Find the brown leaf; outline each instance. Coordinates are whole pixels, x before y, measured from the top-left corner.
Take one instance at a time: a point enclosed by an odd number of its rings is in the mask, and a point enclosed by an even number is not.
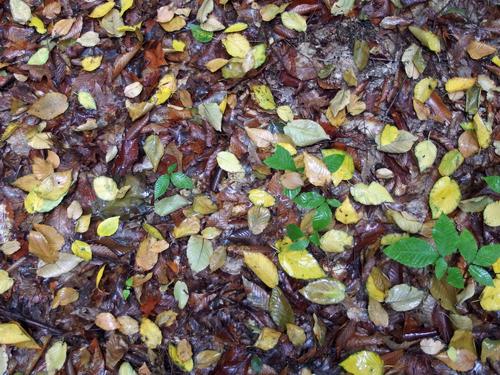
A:
[[[288,189],[294,189],[300,187],[304,185],[304,182],[303,182],[300,174],[296,172],[287,171],[280,177],[280,181],[283,186],[284,187]]]
[[[496,48],[495,47],[479,41],[474,40],[469,43],[469,44],[466,49],[471,58],[475,60],[479,60],[480,59],[496,52]]]
[[[325,164],[319,159],[313,156],[306,152],[303,153],[303,158],[305,170],[305,174],[308,179],[310,183],[316,186],[323,186],[331,181],[331,174]]]
[[[29,251],[47,263],[55,263],[59,257],[59,251],[64,243],[64,238],[53,228],[49,226],[41,224],[35,224],[34,226],[36,230],[29,233],[28,238]]]
[[[480,150],[479,145],[473,131],[464,131],[460,136],[458,140],[458,145],[460,153],[466,158],[470,157],[476,154]]]
[[[60,93],[56,92],[49,92],[42,97],[35,101],[28,111],[28,113],[41,119],[46,120],[51,120],[62,114],[67,110],[68,106],[68,100],[66,96]]]
[[[57,21],[53,27],[52,32],[52,37],[57,37],[67,35],[70,30],[72,26],[75,21],[75,18],[67,18],[69,19],[64,19]]]
[[[96,316],[95,323],[98,327],[106,331],[110,331],[118,329],[120,326],[118,322],[115,317],[110,313],[106,312],[104,313],[100,313]]]

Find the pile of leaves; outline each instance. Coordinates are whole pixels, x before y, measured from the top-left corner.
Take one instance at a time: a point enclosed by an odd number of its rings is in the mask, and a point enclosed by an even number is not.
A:
[[[4,0],[0,6],[0,374],[247,374],[492,374],[500,372],[500,180],[499,9],[492,0],[298,0],[289,2],[220,0],[174,1],[140,0]]]

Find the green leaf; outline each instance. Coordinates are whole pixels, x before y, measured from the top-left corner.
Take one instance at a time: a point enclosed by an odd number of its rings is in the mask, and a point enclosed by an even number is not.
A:
[[[169,167],[168,165],[167,172],[168,174],[172,174],[175,170],[177,167],[177,163],[175,163],[171,164]]]
[[[167,190],[169,186],[170,182],[170,177],[168,174],[164,174],[159,177],[155,183],[154,190],[154,197],[155,199],[159,199]]]
[[[475,264],[481,266],[489,266],[497,261],[500,256],[500,244],[490,244],[480,248],[473,262]]]
[[[181,208],[190,204],[185,198],[177,194],[176,195],[170,196],[157,201],[154,204],[154,212],[160,216],[165,216]]]
[[[329,171],[332,173],[336,172],[341,166],[344,161],[346,155],[342,154],[334,154],[332,155],[326,156],[323,160]]]
[[[78,100],[81,105],[86,109],[92,110],[96,110],[97,108],[96,103],[94,99],[91,94],[85,91],[79,91],[78,96]]]
[[[309,240],[305,239],[300,239],[302,240],[298,240],[289,245],[288,249],[291,250],[295,251],[296,250],[302,250],[307,249],[307,248],[309,244]]]
[[[337,208],[341,206],[341,202],[339,200],[335,199],[327,199],[327,203],[332,207]]]
[[[170,176],[172,184],[176,187],[180,189],[193,189],[194,185],[192,179],[181,172],[175,172],[177,173],[172,173],[172,175]]]
[[[315,231],[309,238],[310,241],[315,245],[319,247],[320,245],[320,238],[319,233]]]
[[[294,201],[300,208],[307,209],[313,209],[318,207],[325,202],[325,198],[321,195],[319,193],[312,191],[314,192],[308,192],[302,193],[294,199]]]
[[[213,38],[213,32],[207,31],[201,29],[200,25],[193,24],[188,27],[190,30],[194,39],[199,42],[202,43],[206,43],[210,42]]]
[[[124,289],[122,292],[122,297],[125,301],[126,300],[129,298],[131,291],[130,293],[130,289]]]
[[[436,278],[441,279],[445,274],[447,270],[448,266],[445,259],[443,257],[439,257],[441,258],[438,258],[435,264],[435,272]]]
[[[213,248],[212,243],[208,240],[199,235],[192,235],[189,239],[187,244],[186,253],[188,260],[189,265],[191,269],[195,274],[203,270],[209,265],[210,261],[209,262],[210,257],[213,253]]]
[[[296,167],[293,159],[290,153],[283,147],[278,145],[273,155],[267,158],[263,161],[265,165],[273,169],[280,170],[286,170],[295,171]]]
[[[324,229],[329,226],[332,221],[332,212],[330,208],[326,202],[322,204],[317,208],[312,220],[312,226],[314,230],[318,231]]]
[[[133,284],[133,279],[134,278],[130,277],[125,281],[125,285],[127,288],[131,288]]]
[[[447,217],[446,215],[442,214],[437,221],[434,226],[432,230],[432,236],[435,242],[438,251],[442,256],[446,256],[452,254],[456,251],[457,247],[458,239],[458,233],[455,228],[454,222]]]
[[[283,195],[284,195],[288,198],[293,200],[300,192],[301,190],[301,188],[299,187],[294,189],[290,189],[284,188],[283,191]]]
[[[481,267],[475,265],[471,265],[468,270],[470,275],[480,284],[486,286],[492,286],[493,284],[493,280],[489,272],[485,269]]]
[[[440,255],[437,252],[430,244],[423,240],[411,237],[409,238],[404,238],[392,245],[384,249],[384,253],[390,258],[404,265],[415,268],[422,268],[434,263]]]
[[[44,65],[48,60],[50,51],[47,47],[43,47],[39,49],[29,58],[27,65]]]
[[[200,116],[210,124],[215,130],[220,131],[222,130],[221,125],[222,127],[222,122],[223,116],[218,104],[216,103],[203,103],[199,105],[198,109]]]
[[[477,243],[473,235],[468,229],[464,229],[461,233],[458,240],[457,245],[459,251],[462,256],[468,263],[472,263],[476,255],[478,248]]]
[[[269,313],[275,324],[283,331],[286,327],[286,323],[294,323],[294,313],[292,308],[286,297],[279,287],[275,287],[272,291],[269,301]]]
[[[465,108],[467,113],[471,115],[477,114],[479,107],[480,95],[481,91],[480,87],[478,85],[474,85],[466,91],[466,99]]]
[[[452,267],[448,268],[447,276],[447,280],[448,284],[458,289],[460,289],[464,288],[464,278],[462,274],[460,269],[456,267]]]
[[[288,225],[287,225],[286,229],[288,237],[293,241],[296,241],[301,238],[305,237],[305,235],[299,227],[295,224],[290,224]]]
[[[487,176],[483,178],[486,182],[489,188],[492,190],[497,193],[500,193],[500,176]]]
[[[253,372],[257,374],[260,374],[263,366],[263,361],[257,355],[253,355],[251,359],[251,361],[250,365]]]

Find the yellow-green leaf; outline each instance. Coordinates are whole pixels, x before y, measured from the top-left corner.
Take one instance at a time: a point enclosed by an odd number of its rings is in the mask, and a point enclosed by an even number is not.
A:
[[[93,181],[93,187],[97,197],[103,200],[107,201],[111,201],[115,200],[119,191],[116,184],[114,180],[108,177],[104,176],[98,176]]]
[[[438,168],[439,172],[442,176],[449,176],[453,174],[461,165],[464,162],[464,158],[458,149],[454,149],[447,152],[443,157]]]
[[[445,88],[448,93],[451,93],[459,91],[465,91],[472,87],[475,83],[476,82],[476,78],[472,77],[453,77],[455,78],[451,78],[445,83]]]
[[[341,252],[345,250],[345,247],[349,247],[353,245],[353,237],[346,232],[341,230],[331,229],[322,235],[320,239],[320,247],[323,251],[328,252]]]
[[[274,205],[275,204],[275,200],[273,196],[265,191],[261,189],[253,189],[249,191],[248,195],[249,199],[253,204],[262,206],[266,207],[270,207]]]
[[[239,22],[228,27],[223,31],[226,33],[231,33],[243,31],[247,29],[248,27],[247,23]]]
[[[361,218],[356,211],[352,205],[348,197],[346,197],[340,206],[335,210],[335,216],[336,220],[344,224],[354,224],[358,222]]]
[[[351,355],[346,359],[339,364],[345,370],[351,374],[356,375],[383,375],[383,371],[384,363],[380,356],[374,352],[368,351],[361,351]]]
[[[48,31],[47,30],[43,22],[40,18],[36,16],[32,16],[29,22],[29,26],[30,26],[34,27],[38,34],[44,34]]]
[[[286,250],[280,252],[278,255],[279,262],[284,271],[290,276],[299,279],[304,279],[304,280],[321,278],[325,276],[325,273],[316,260],[307,250],[291,251],[293,250]]]
[[[168,347],[168,351],[170,358],[175,365],[179,367],[182,371],[187,372],[188,372],[192,371],[194,367],[194,363],[192,358],[187,359],[189,360],[183,361],[179,356],[179,354],[176,346],[171,343],[170,343]]]
[[[142,341],[143,341],[149,349],[154,349],[160,345],[162,341],[162,334],[159,328],[154,322],[144,317],[141,321],[139,333],[140,333]]]
[[[120,15],[122,15],[129,9],[133,6],[134,2],[134,0],[120,0]]]
[[[409,26],[410,32],[426,47],[430,50],[437,53],[441,51],[440,41],[436,34],[429,31],[427,31],[415,26]]]
[[[222,42],[228,54],[233,57],[244,58],[251,48],[250,44],[246,38],[246,37],[241,34],[237,33],[232,33],[223,38]]]
[[[254,346],[262,350],[267,351],[273,349],[277,344],[282,333],[280,332],[268,327],[264,327],[261,331],[259,336]]]
[[[19,348],[34,349],[40,349],[40,347],[34,340],[22,327],[19,323],[12,321],[7,323],[0,323],[0,345],[13,345]]]
[[[105,16],[114,7],[115,3],[114,1],[109,1],[95,7],[91,13],[90,12],[89,17],[94,18],[100,18]]]
[[[350,190],[351,194],[356,201],[362,204],[367,205],[377,205],[388,202],[393,202],[394,200],[384,186],[376,182],[372,182],[368,185],[359,183],[351,187]]]
[[[74,254],[79,257],[86,261],[90,261],[92,258],[92,253],[91,246],[87,243],[79,240],[75,240],[71,246],[71,249]]]
[[[305,32],[307,29],[307,25],[306,18],[303,16],[297,13],[293,12],[283,12],[281,15],[281,20],[283,24],[286,28],[300,32]]]
[[[496,201],[487,205],[483,212],[484,223],[489,226],[492,227],[496,227],[500,226],[500,201]]]
[[[388,125],[385,125],[382,132],[380,136],[380,144],[383,146],[387,145],[394,142],[397,139],[399,132],[398,128],[395,126],[387,124]]]
[[[222,151],[218,153],[216,158],[218,163],[219,167],[225,171],[233,173],[243,172],[244,170],[236,156],[230,152],[226,151]]]
[[[78,100],[81,105],[86,109],[92,110],[96,110],[97,109],[95,100],[94,99],[91,94],[85,91],[79,91],[78,96]]]
[[[294,119],[294,115],[291,108],[287,105],[282,105],[284,106],[279,106],[277,109],[277,113],[280,119],[286,122],[289,122],[293,120]]]
[[[164,154],[165,150],[160,138],[156,134],[152,134],[146,138],[144,145],[144,151],[151,163],[153,167],[153,171],[156,171],[161,160]]]
[[[353,177],[354,169],[354,164],[352,156],[346,152],[342,150],[334,149],[325,149],[321,151],[324,157],[332,155],[344,155],[344,159],[341,165],[332,175],[332,180],[335,186],[338,186],[343,180],[347,181]]]
[[[425,103],[429,98],[434,90],[437,86],[438,81],[435,79],[428,77],[421,80],[415,85],[413,98],[417,100],[422,103]]]
[[[104,220],[98,225],[97,230],[97,234],[100,236],[111,236],[116,233],[118,229],[120,221],[120,216],[113,216],[115,217],[111,217]]]
[[[93,71],[97,69],[101,64],[101,63],[103,56],[101,55],[99,56],[89,56],[82,59],[81,63],[83,70],[88,71]]]
[[[437,180],[430,192],[429,199],[429,205],[431,209],[433,219],[437,219],[442,214],[447,215],[456,209],[461,199],[461,193],[457,182],[446,176]]]
[[[4,293],[10,289],[13,285],[14,283],[14,279],[13,279],[9,276],[8,272],[4,270],[0,270],[0,295]]]
[[[477,139],[479,146],[483,149],[488,148],[491,143],[492,127],[490,123],[488,122],[485,123],[480,116],[479,113],[476,113],[473,118],[474,127],[476,134]]]
[[[43,47],[39,49],[30,57],[28,61],[28,65],[44,65],[48,60],[50,51],[47,47]]]
[[[262,109],[268,110],[272,110],[276,108],[276,104],[274,100],[273,95],[270,89],[267,85],[252,85],[251,89],[253,98]]]
[[[247,266],[253,271],[262,282],[271,288],[275,288],[278,284],[278,274],[277,269],[273,262],[267,257],[263,254],[258,252],[250,252],[244,251],[244,261]]]
[[[432,166],[436,158],[437,154],[437,148],[433,142],[429,140],[426,140],[419,143],[415,146],[415,154],[419,167],[421,173]]]

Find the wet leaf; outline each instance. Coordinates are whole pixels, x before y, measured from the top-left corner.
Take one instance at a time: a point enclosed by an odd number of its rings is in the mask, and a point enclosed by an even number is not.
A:
[[[0,323],[0,345],[13,345],[19,348],[36,349],[40,349],[40,347],[35,341],[23,328],[19,323],[13,321],[5,323]]]
[[[233,153],[226,151],[222,151],[217,154],[217,162],[220,168],[224,170],[225,171],[233,173],[244,172],[243,168],[239,161]]]
[[[440,41],[436,34],[433,33],[415,26],[409,26],[409,31],[426,47],[431,51],[437,53],[441,52],[441,48]]]
[[[67,344],[62,341],[57,341],[48,349],[45,355],[46,369],[49,375],[53,375],[59,370],[63,367],[66,360],[67,348]]]
[[[38,49],[30,58],[28,61],[28,65],[44,65],[48,60],[50,53],[49,49],[45,47],[41,47],[43,48]]]
[[[368,185],[361,183],[357,184],[350,188],[351,194],[356,201],[362,204],[369,205],[377,205],[388,202],[392,202],[394,201],[391,196],[387,191],[384,186],[376,182],[372,182]]]
[[[149,349],[154,349],[160,345],[162,341],[162,334],[160,330],[156,324],[152,321],[146,318],[142,318],[141,320],[139,333],[140,333],[142,341],[143,341]]]
[[[181,281],[176,281],[176,282],[174,286],[174,296],[179,308],[182,309],[185,307],[188,301],[189,297],[189,293],[188,288],[185,282]]]
[[[281,20],[283,24],[286,28],[300,32],[305,32],[307,29],[307,25],[306,18],[299,14],[294,12],[283,12],[281,15]]]
[[[332,229],[321,236],[320,240],[320,247],[323,251],[328,252],[340,252],[344,251],[346,247],[351,247],[353,244],[353,237],[347,233],[340,230]]]
[[[92,251],[90,245],[85,242],[79,240],[75,240],[71,246],[72,253],[86,261],[90,261],[92,258]]]
[[[154,211],[157,215],[161,216],[165,216],[177,210],[190,204],[190,202],[180,195],[176,194],[171,196],[158,200],[154,203]]]
[[[117,232],[120,222],[120,216],[115,216],[106,219],[99,223],[97,227],[97,235],[102,237],[103,236],[111,236]]]
[[[200,352],[195,356],[195,360],[196,368],[198,369],[202,369],[209,368],[216,364],[219,360],[222,355],[223,354],[219,352],[214,350],[205,350]]]
[[[284,330],[289,323],[294,323],[295,318],[293,310],[285,295],[283,293],[279,287],[274,287],[272,291],[269,301],[269,313],[274,322],[280,330]]]
[[[461,193],[458,184],[452,179],[446,176],[437,180],[430,192],[429,197],[429,206],[430,206],[433,218],[438,218],[442,214],[447,215],[456,209],[461,199]]]
[[[205,269],[209,264],[209,259],[213,252],[213,248],[211,242],[198,235],[194,235],[189,238],[186,250],[186,252],[191,270],[195,273],[199,272]]]
[[[103,3],[95,7],[89,15],[89,17],[94,18],[101,18],[103,17],[114,8],[115,2],[113,1],[109,1],[104,3]]]
[[[9,276],[8,272],[4,270],[0,270],[0,295],[4,293],[10,289],[13,285],[14,283],[14,279],[13,279]]]
[[[68,101],[66,96],[60,93],[54,92],[49,92],[42,97],[35,101],[31,107],[29,108],[28,113],[41,119],[46,120],[51,120],[57,117],[65,112],[68,108]]]
[[[365,69],[368,63],[369,59],[369,46],[367,42],[363,40],[356,40],[354,44],[353,52],[353,56],[354,62],[357,68],[361,71]]]
[[[278,275],[276,267],[272,261],[262,253],[254,252],[244,252],[244,261],[247,266],[253,271],[262,282],[271,288],[275,288],[278,284]]]
[[[281,335],[280,332],[268,327],[264,327],[261,331],[257,340],[254,345],[256,347],[262,350],[267,351],[273,349],[277,344]]]
[[[370,297],[368,304],[368,314],[370,319],[376,326],[385,327],[389,326],[389,316],[388,314],[380,302]]]
[[[392,245],[384,249],[384,253],[390,258],[409,267],[422,268],[435,262],[439,256],[437,252],[428,242],[417,238],[411,237],[409,238],[404,238]]]
[[[244,58],[250,50],[251,48],[250,44],[246,38],[246,37],[241,34],[237,33],[231,33],[226,36],[222,41],[223,46],[224,46],[227,52],[230,56],[240,58]]]
[[[217,103],[204,103],[199,106],[198,109],[200,116],[210,124],[215,130],[220,131],[222,130],[221,125],[222,127],[222,113]]]
[[[385,302],[390,304],[392,309],[396,311],[408,311],[414,309],[419,306],[422,301],[424,297],[424,292],[416,288],[406,284],[400,284],[396,285],[389,289]]]
[[[296,146],[302,146],[300,147],[311,145],[321,141],[329,139],[329,137],[318,123],[310,120],[293,120],[287,124],[284,128],[284,133],[290,137]]]
[[[284,271],[290,276],[299,279],[308,280],[321,278],[326,275],[314,257],[306,250],[300,250],[298,251],[281,251],[278,255],[279,262]]]
[[[355,1],[356,0],[338,0],[333,3],[333,4],[331,8],[331,14],[335,16],[347,15],[352,9],[354,5]]]
[[[339,364],[345,370],[354,375],[364,375],[368,374],[373,375],[382,375],[383,373],[384,362],[376,353],[369,351],[361,351],[351,355],[346,359]]]
[[[318,158],[313,156],[306,152],[303,152],[303,159],[305,171],[304,172],[310,183],[315,186],[323,186],[327,184],[331,181],[331,174],[325,163]]]
[[[340,222],[344,224],[356,224],[361,218],[356,211],[352,205],[348,197],[346,197],[342,203],[335,211],[335,219]]]
[[[268,208],[257,206],[249,208],[247,216],[248,224],[250,231],[254,234],[261,234],[269,224],[271,217],[271,213]]]
[[[337,280],[333,279],[326,278],[311,282],[301,289],[300,288],[300,293],[311,302],[323,305],[326,305],[339,303],[344,300],[345,296],[345,285],[341,282]]]

